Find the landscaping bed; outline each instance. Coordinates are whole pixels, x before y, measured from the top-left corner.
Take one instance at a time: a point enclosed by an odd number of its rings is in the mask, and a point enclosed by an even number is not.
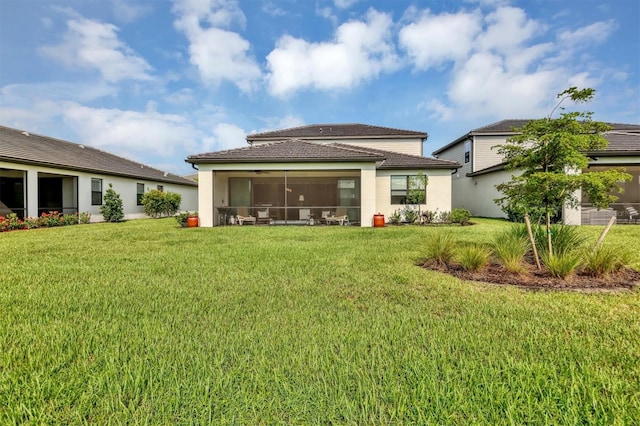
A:
[[[513,273],[496,263],[491,263],[481,271],[468,271],[457,265],[441,265],[437,263],[428,261],[419,263],[424,268],[449,274],[463,280],[482,282],[501,285],[510,285],[533,290],[559,290],[582,291],[602,291],[629,290],[640,285],[640,272],[632,269],[626,268],[608,276],[598,277],[579,272],[564,279],[552,276],[547,270],[537,270],[533,264],[527,265],[525,273]]]

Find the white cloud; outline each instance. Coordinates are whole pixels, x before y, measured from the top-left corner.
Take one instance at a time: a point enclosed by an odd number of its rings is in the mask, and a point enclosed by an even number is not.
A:
[[[334,0],[334,3],[336,7],[341,9],[345,9],[349,8],[361,0]]]
[[[179,16],[175,22],[175,27],[184,32],[189,41],[190,62],[198,69],[200,76],[204,82],[218,86],[223,81],[229,81],[237,85],[242,91],[247,92],[252,91],[262,75],[259,65],[249,54],[251,44],[237,33],[222,28],[229,28],[235,25],[246,26],[246,18],[235,1],[219,0],[177,0],[173,11]]]
[[[405,49],[417,69],[426,69],[438,66],[448,61],[456,61],[465,59],[473,47],[473,40],[481,29],[481,18],[479,14],[462,12],[453,14],[432,15],[429,10],[426,10],[417,17],[416,21],[404,26],[399,33],[400,46]]]
[[[514,72],[506,68],[501,56],[485,52],[474,54],[455,74],[448,90],[449,98],[459,110],[464,111],[468,115],[482,116],[486,115],[507,118],[513,118],[537,116],[544,112],[548,104],[549,93],[553,93],[558,82],[567,73],[560,69],[552,70],[536,71],[528,73]]]
[[[271,1],[266,1],[262,6],[261,11],[271,16],[277,17],[278,16],[283,16],[287,15],[287,11],[277,6]]]
[[[247,147],[246,138],[246,132],[241,128],[233,124],[225,123],[218,123],[213,127],[211,136],[204,139],[202,146],[205,152],[230,149],[242,147]]]
[[[148,6],[141,6],[140,4],[136,4],[126,0],[112,0],[113,7],[114,13],[117,19],[123,22],[129,23],[134,21],[144,14],[148,12],[149,8]]]
[[[503,53],[510,53],[520,48],[523,43],[529,40],[540,31],[545,30],[540,24],[533,20],[528,19],[524,10],[512,7],[500,7],[495,11],[487,15],[485,20],[488,25],[487,29],[477,38],[477,48],[481,50],[491,50]]]
[[[574,31],[563,31],[558,37],[560,41],[571,46],[579,45],[582,46],[587,46],[593,43],[600,43],[606,40],[613,31],[617,28],[617,24],[612,20],[607,21],[601,21],[578,29]]]
[[[169,158],[181,150],[185,149],[192,150],[198,146],[199,132],[194,129],[187,118],[176,114],[163,114],[154,111],[152,105],[148,111],[142,112],[126,110],[88,107],[72,102],[65,102],[62,106],[62,116],[65,123],[78,135],[80,140],[89,145],[128,157],[141,158],[150,153]]]
[[[286,35],[280,38],[275,48],[267,57],[269,71],[268,79],[270,92],[276,96],[286,96],[300,89],[309,88],[324,90],[348,89],[368,79],[374,78],[381,73],[395,70],[398,66],[398,59],[391,37],[391,16],[371,9],[367,12],[366,21],[350,21],[338,27],[332,42],[312,43]]]
[[[113,25],[83,18],[75,18],[67,21],[67,31],[64,36],[61,44],[46,46],[39,49],[41,53],[68,66],[97,70],[106,81],[117,82],[128,79],[139,80],[148,80],[153,79],[149,73],[153,68],[117,37],[118,28]]]
[[[433,99],[428,102],[419,104],[418,107],[419,110],[426,109],[424,110],[430,111],[430,118],[437,121],[448,121],[454,117],[455,112],[452,108],[448,107],[441,102],[437,100]]]

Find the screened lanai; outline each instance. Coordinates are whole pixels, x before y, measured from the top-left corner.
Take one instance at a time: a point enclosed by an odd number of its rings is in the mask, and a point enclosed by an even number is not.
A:
[[[361,203],[360,170],[321,170],[298,171],[276,170],[232,171],[215,173],[215,185],[214,208],[217,213],[217,225],[224,225],[234,222],[239,217],[254,217],[256,224],[276,224],[291,225],[327,223],[326,217],[347,216],[349,224],[359,224],[361,215]]]

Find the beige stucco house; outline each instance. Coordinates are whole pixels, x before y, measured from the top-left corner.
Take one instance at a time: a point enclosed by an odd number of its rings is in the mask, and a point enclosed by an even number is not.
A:
[[[309,224],[326,221],[327,217],[346,218],[335,223],[356,224],[362,227],[370,227],[376,214],[390,215],[396,210],[403,208],[407,194],[409,178],[420,174],[427,176],[426,199],[421,209],[447,211],[451,210],[451,173],[460,165],[456,162],[423,157],[423,143],[427,137],[427,133],[359,124],[325,124],[305,126],[246,136],[248,147],[189,156],[186,160],[198,169],[198,191],[200,226],[208,227],[225,224],[239,217],[243,223]]]
[[[91,213],[93,222],[102,220],[99,209],[103,202],[103,196],[110,183],[122,199],[125,219],[146,217],[140,200],[145,191],[156,189],[179,193],[182,197],[181,206],[183,210],[197,210],[197,184],[192,180],[172,174],[87,146],[7,127],[0,125],[0,217],[14,212],[20,217],[39,217],[43,212],[56,211],[66,214],[85,212]]]
[[[497,184],[509,181],[514,172],[505,170],[502,156],[498,154],[497,147],[505,143],[507,139],[515,134],[513,128],[522,128],[529,120],[502,120],[471,131],[433,152],[433,156],[440,159],[459,162],[461,166],[452,177],[452,207],[469,209],[474,216],[489,217],[507,217],[494,200],[502,196],[495,188]],[[589,153],[589,167],[581,172],[587,172],[615,166],[624,166],[633,177],[632,181],[619,184],[625,188],[618,201],[612,205],[609,211],[600,211],[593,209],[587,199],[583,199],[581,209],[564,209],[563,214],[563,222],[569,224],[607,223],[610,215],[616,215],[620,221],[626,220],[626,207],[633,206],[640,210],[640,125],[630,124],[608,123],[612,129],[603,135],[610,142],[605,151]]]

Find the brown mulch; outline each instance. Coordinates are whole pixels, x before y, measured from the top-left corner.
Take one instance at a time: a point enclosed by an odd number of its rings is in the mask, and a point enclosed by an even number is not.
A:
[[[442,265],[431,262],[425,262],[418,265],[424,268],[449,274],[462,280],[483,282],[501,285],[509,285],[532,290],[557,290],[591,292],[622,291],[631,290],[640,285],[640,272],[632,269],[625,269],[606,277],[596,277],[579,272],[571,275],[565,279],[553,277],[545,270],[538,271],[534,265],[527,265],[527,269],[524,273],[518,274],[507,271],[500,265],[493,263],[489,265],[483,270],[474,272],[466,271],[458,265]]]

